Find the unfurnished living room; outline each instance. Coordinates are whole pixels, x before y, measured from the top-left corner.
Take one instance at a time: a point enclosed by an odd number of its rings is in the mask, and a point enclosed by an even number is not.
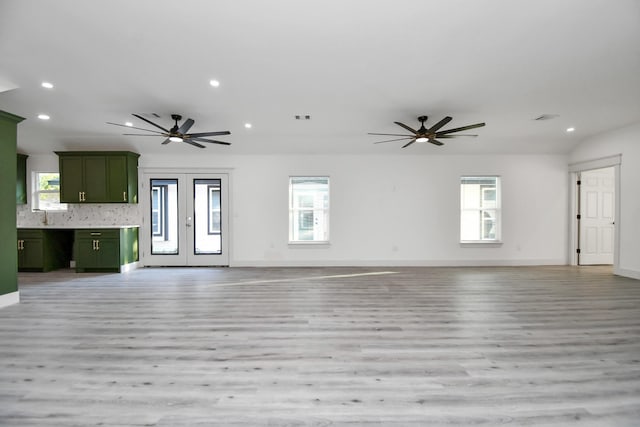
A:
[[[527,3],[502,0],[293,1],[1,0],[0,13],[0,193],[7,202],[0,205],[0,426],[527,426],[639,426],[640,417],[640,0],[543,0]]]

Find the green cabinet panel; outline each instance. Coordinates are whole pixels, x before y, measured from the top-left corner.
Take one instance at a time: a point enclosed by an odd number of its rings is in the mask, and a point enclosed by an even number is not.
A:
[[[18,290],[17,271],[17,252],[14,243],[17,237],[16,218],[16,206],[12,203],[1,203],[0,208],[0,235],[3,243],[0,247],[0,295],[10,294]],[[17,142],[17,125],[24,119],[20,117],[4,111],[0,111],[0,200],[12,200],[16,189],[15,179],[17,175],[16,166]]]
[[[83,202],[95,203],[108,202],[107,196],[106,159],[104,156],[83,156],[83,165],[84,171],[83,175],[84,179],[84,187]]]
[[[32,238],[20,239],[20,233],[18,233],[18,271],[42,270],[44,265],[44,242],[43,238]]]
[[[79,203],[82,199],[82,192],[84,188],[84,165],[82,157],[72,156],[59,157],[59,174],[61,183],[60,190],[60,201],[63,203]]]
[[[130,152],[111,152],[97,151],[95,152],[56,152],[59,157],[61,188],[61,201],[67,203],[138,203],[138,154]]]
[[[121,270],[121,266],[138,261],[138,227],[131,227],[120,229],[80,229],[75,231],[75,250],[76,272],[98,271],[107,272],[111,271],[118,272]]]
[[[48,229],[19,229],[17,233],[18,239],[18,271],[49,271],[61,268],[67,268],[71,259],[72,239],[72,230]]]
[[[27,187],[26,174],[27,170],[26,165],[28,156],[23,154],[17,153],[17,166],[16,189],[16,204],[27,204]]]
[[[108,198],[111,202],[138,203],[137,189],[138,185],[137,158],[133,158],[129,155],[125,154],[123,155],[114,155],[107,157],[107,177],[108,181],[107,185],[109,193]]]

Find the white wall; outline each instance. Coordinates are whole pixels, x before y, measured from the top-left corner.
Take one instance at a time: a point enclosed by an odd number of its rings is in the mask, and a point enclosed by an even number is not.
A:
[[[622,154],[622,161],[620,167],[620,209],[618,226],[620,235],[619,250],[619,265],[616,273],[622,275],[640,279],[640,141],[640,123],[589,138],[582,143],[570,154],[569,162],[573,163],[592,160],[613,155]]]
[[[395,265],[527,265],[566,264],[568,249],[568,185],[566,156],[505,155],[487,156],[274,156],[227,156],[199,152],[180,157],[156,155],[141,156],[141,168],[231,168],[231,216],[230,265],[236,266]],[[467,247],[459,245],[459,177],[466,174],[486,174],[502,176],[503,245],[488,247]],[[330,175],[330,246],[288,246],[288,179],[290,175],[317,175]],[[31,158],[27,168],[57,167],[57,156]],[[140,224],[142,219],[129,216],[142,214],[140,209],[127,209],[127,222]],[[88,216],[88,221],[97,222],[96,218]]]
[[[140,167],[191,167],[232,168],[231,183],[232,224],[231,265],[240,266],[344,265],[498,265],[567,264],[567,220],[568,216],[567,161],[565,156],[313,156],[216,156],[183,157],[143,156],[140,160]],[[459,243],[459,177],[464,174],[495,174],[503,176],[503,245],[496,247],[462,247]],[[293,175],[317,175],[330,175],[330,245],[318,247],[288,245],[288,176]]]

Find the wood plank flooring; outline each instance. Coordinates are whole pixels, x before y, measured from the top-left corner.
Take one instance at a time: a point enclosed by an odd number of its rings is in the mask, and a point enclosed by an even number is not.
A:
[[[0,310],[0,426],[398,426],[636,426],[640,425],[640,281],[613,276],[608,267],[526,267],[514,268],[176,268],[142,269],[123,274],[77,274],[71,271],[19,274],[22,303]]]

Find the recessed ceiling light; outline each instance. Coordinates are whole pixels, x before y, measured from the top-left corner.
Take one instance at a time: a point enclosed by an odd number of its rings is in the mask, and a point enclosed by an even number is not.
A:
[[[45,114],[39,114],[37,117],[42,120],[49,120],[50,118],[50,116]]]
[[[125,125],[131,127],[133,126],[133,123],[131,122],[125,122]]]
[[[252,128],[252,124],[250,123],[246,123],[245,122],[244,127],[248,129],[251,128]]]
[[[570,127],[566,129],[566,132],[571,132],[575,131],[575,128],[574,127]]]
[[[211,80],[210,80],[209,84],[213,87],[219,87],[220,83],[218,80],[213,79]]]
[[[42,82],[41,85],[44,88],[51,89],[55,86],[52,83],[48,82],[44,81],[46,82]]]

